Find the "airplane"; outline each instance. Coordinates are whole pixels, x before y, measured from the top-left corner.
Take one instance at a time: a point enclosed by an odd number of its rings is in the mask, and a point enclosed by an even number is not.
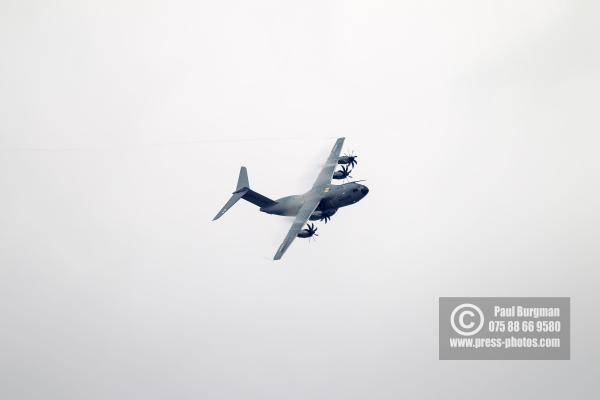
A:
[[[212,220],[214,221],[223,216],[238,200],[243,199],[260,207],[260,211],[265,213],[283,216],[295,216],[294,221],[288,233],[274,255],[274,260],[280,260],[296,237],[307,238],[317,234],[314,225],[309,224],[307,229],[302,228],[307,221],[321,220],[328,221],[339,208],[355,204],[367,195],[370,190],[364,185],[360,184],[356,181],[338,185],[331,184],[335,169],[338,164],[356,164],[355,155],[339,157],[345,138],[341,137],[337,139],[326,161],[312,187],[304,194],[288,196],[275,200],[269,198],[251,189],[249,183],[246,167],[242,166],[240,170],[236,189],[228,201]]]

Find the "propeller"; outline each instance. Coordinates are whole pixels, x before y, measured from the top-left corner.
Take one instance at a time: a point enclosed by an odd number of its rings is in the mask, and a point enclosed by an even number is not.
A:
[[[316,241],[316,237],[318,236],[320,236],[316,233],[317,229],[314,225],[315,224],[310,224],[309,227],[308,231],[310,235],[309,238],[309,242],[312,241]]]
[[[316,233],[317,229],[314,225],[314,224],[309,223],[308,225],[307,223],[307,228],[304,229],[297,234],[297,237],[304,238],[308,238],[319,235]]]
[[[346,177],[347,178],[352,178],[352,176],[350,176],[350,174],[352,170],[349,165],[343,165],[342,168],[343,173]]]
[[[354,154],[354,151],[352,151],[351,154],[346,154],[347,160],[348,160],[348,164],[353,168],[358,164],[357,160],[355,159],[359,156]]]

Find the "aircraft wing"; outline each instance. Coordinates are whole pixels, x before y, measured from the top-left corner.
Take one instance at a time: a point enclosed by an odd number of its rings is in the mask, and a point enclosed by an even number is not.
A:
[[[335,170],[339,157],[345,139],[346,138],[342,137],[337,139],[329,155],[325,164],[319,174],[314,184],[313,183],[313,188],[331,184],[332,176]]]
[[[291,228],[274,256],[274,260],[279,260],[287,250],[302,228],[319,204],[322,198],[323,191],[322,187],[329,185],[331,181],[345,138],[343,137],[337,139],[328,157],[326,162],[313,185],[313,188],[306,197],[304,203],[297,214]]]
[[[317,207],[321,199],[321,196],[313,196],[306,200],[300,209],[296,216],[291,228],[275,254],[274,260],[279,260],[287,250],[302,228]]]

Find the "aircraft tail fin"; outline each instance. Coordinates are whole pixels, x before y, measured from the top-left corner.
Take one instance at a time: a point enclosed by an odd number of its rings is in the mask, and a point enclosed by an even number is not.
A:
[[[250,187],[248,178],[247,169],[246,167],[242,166],[240,169],[236,190],[238,190],[244,188],[249,188]]]
[[[236,189],[228,201],[213,219],[213,221],[218,219],[228,211],[238,200],[242,198],[260,207],[264,207],[270,205],[275,204],[275,202],[267,197],[260,194],[250,189],[247,171],[246,167],[241,166]]]

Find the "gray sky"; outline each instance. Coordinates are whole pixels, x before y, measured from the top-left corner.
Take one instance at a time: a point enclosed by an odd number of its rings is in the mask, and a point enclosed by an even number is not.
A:
[[[600,352],[594,343],[600,334],[597,316],[600,251],[599,131],[600,55],[597,44],[599,7],[591,1],[340,1],[268,2],[128,1],[3,1],[0,5],[0,333],[0,399],[342,399],[455,398],[530,399],[595,398]],[[572,360],[565,362],[437,361],[437,302],[439,296],[572,296]],[[360,162],[353,177],[366,180],[371,193],[357,205],[340,210],[328,225],[320,224],[317,242],[296,241],[279,264],[271,260],[291,221],[259,212],[251,203],[239,203],[218,222],[210,221],[234,189],[240,164],[247,165],[252,188],[272,198],[306,191],[337,136],[346,136],[346,150],[356,150]]]

